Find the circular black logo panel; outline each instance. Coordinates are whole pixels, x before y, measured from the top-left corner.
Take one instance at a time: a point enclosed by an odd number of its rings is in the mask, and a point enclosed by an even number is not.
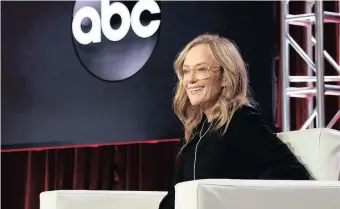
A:
[[[160,31],[160,3],[153,0],[128,1],[124,2],[121,1],[117,2],[107,1],[105,5],[102,1],[80,1],[75,2],[73,14],[73,21],[72,26],[74,45],[79,59],[85,68],[96,77],[106,81],[120,81],[128,78],[134,75],[143,67],[150,57],[155,47]],[[149,5],[154,4],[152,9]]]

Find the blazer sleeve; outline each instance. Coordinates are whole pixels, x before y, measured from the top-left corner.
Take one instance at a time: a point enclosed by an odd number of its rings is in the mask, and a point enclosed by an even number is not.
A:
[[[168,190],[166,195],[162,200],[159,205],[159,209],[174,209],[175,199],[175,188],[174,188],[176,184],[183,181],[181,176],[182,172],[182,164],[181,155],[179,155],[177,161],[175,168],[174,176],[173,177],[172,184]],[[182,139],[181,139],[180,146],[181,148],[184,144],[184,140]]]
[[[264,169],[260,173],[258,178],[261,179],[300,180],[307,180],[311,179],[311,176],[305,167],[292,152],[286,144],[279,139],[275,133],[273,133],[267,124],[263,119],[260,113],[256,112],[248,112],[239,119],[239,124],[241,128],[239,132],[241,136],[246,142],[245,146],[248,152],[256,159],[257,159]]]

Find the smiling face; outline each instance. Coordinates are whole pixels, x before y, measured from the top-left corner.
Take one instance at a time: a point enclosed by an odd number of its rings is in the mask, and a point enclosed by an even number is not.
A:
[[[199,44],[190,49],[187,54],[184,61],[182,71],[183,80],[183,84],[185,88],[190,101],[192,106],[199,106],[197,105],[208,107],[206,106],[214,105],[218,99],[222,88],[221,76],[220,69],[221,67],[213,57],[210,49],[208,45],[204,44]]]

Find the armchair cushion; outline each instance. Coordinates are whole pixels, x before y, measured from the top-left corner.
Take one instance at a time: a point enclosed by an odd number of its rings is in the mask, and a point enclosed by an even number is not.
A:
[[[283,142],[285,142],[292,151],[298,158],[300,162],[304,164],[315,179],[320,180],[340,180],[340,132],[336,130],[330,129],[320,129],[311,129],[295,131],[285,132],[279,133],[278,136]]]
[[[56,191],[48,191],[40,193],[40,209],[157,209],[160,202],[164,196],[165,196],[166,192],[159,192],[127,191],[108,191],[86,190],[58,190]]]
[[[180,183],[175,186],[176,193],[175,200],[175,209],[182,209],[250,209],[321,209],[331,209],[340,208],[340,182],[334,181],[285,181],[263,180],[238,180],[216,179],[206,179]]]

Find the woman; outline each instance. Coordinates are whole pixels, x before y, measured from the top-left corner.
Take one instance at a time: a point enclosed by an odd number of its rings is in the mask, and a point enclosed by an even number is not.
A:
[[[260,113],[256,109],[248,90],[248,78],[245,65],[235,45],[227,39],[214,35],[205,34],[197,37],[186,46],[175,61],[174,67],[179,80],[174,101],[174,111],[184,125],[184,143],[179,153],[179,160],[176,171],[173,186],[160,204],[159,209],[174,209],[174,185],[181,182],[199,179],[215,178],[230,179],[264,179],[309,180],[310,176],[307,170],[297,159],[285,144],[280,141],[263,120]]]

